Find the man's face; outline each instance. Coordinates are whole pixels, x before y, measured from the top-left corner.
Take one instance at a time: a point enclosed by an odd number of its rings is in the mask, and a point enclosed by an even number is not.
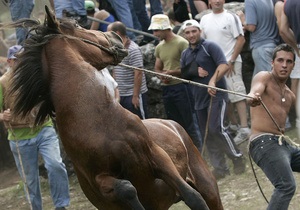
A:
[[[165,38],[165,31],[163,30],[153,30],[153,35],[157,37],[158,37],[159,40],[164,40]]]
[[[275,58],[272,62],[273,70],[278,76],[279,78],[286,79],[288,78],[290,74],[293,69],[295,64],[294,60],[294,56],[292,52],[288,52],[281,50],[276,53],[276,57]]]
[[[200,34],[201,32],[199,28],[198,27],[190,26],[192,27],[187,27],[184,31],[184,36],[189,42],[192,46],[198,44],[200,40]]]
[[[223,11],[223,6],[225,2],[225,0],[209,0],[209,4],[211,5],[211,9],[212,9],[214,13],[219,13]]]

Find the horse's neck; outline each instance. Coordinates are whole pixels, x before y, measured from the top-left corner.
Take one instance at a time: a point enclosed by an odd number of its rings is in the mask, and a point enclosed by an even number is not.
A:
[[[66,111],[74,113],[83,110],[83,113],[76,113],[76,115],[80,114],[84,115],[84,112],[94,112],[96,116],[100,114],[106,118],[113,118],[117,115],[121,115],[126,118],[126,114],[118,103],[115,98],[115,89],[113,84],[101,70],[102,69],[97,69],[88,63],[80,59],[80,56],[76,56],[62,52],[58,52],[50,59],[48,73],[50,76],[52,96],[53,102],[56,112],[65,113]],[[94,111],[100,107],[102,113]],[[74,54],[74,51],[69,52]]]

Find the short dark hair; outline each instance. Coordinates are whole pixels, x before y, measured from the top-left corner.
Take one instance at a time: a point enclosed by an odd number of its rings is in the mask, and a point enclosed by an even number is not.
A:
[[[282,51],[289,52],[293,53],[294,57],[294,62],[296,58],[295,50],[289,45],[284,43],[279,45],[274,49],[272,57],[273,62],[274,61],[277,55],[277,52]]]
[[[110,24],[110,29],[114,32],[119,32],[121,36],[126,36],[126,26],[122,23],[123,22],[117,21]]]

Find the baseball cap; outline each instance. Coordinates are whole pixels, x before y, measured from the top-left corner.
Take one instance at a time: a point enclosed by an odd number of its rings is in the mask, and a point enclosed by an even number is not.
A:
[[[149,30],[161,30],[172,29],[171,25],[170,24],[169,17],[167,15],[161,14],[155,14],[157,15],[153,15],[151,19],[151,23],[148,29]]]
[[[200,29],[201,31],[200,26],[200,24],[195,20],[186,20],[182,25],[182,30],[184,30],[189,27],[196,27]]]
[[[90,0],[86,0],[85,3],[85,9],[88,10],[94,10],[95,8],[95,3],[94,2]]]
[[[11,46],[8,50],[7,57],[9,59],[16,59],[15,53],[16,55],[22,48],[22,46],[20,45],[13,45],[15,46]]]

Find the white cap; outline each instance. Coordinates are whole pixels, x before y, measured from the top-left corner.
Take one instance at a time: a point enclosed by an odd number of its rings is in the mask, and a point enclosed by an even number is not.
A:
[[[153,16],[152,15],[151,22],[151,23],[148,29],[149,30],[161,30],[172,29],[171,25],[170,24],[169,17],[167,15],[161,14],[157,14]]]
[[[200,29],[198,30],[202,30],[200,28],[200,24],[195,20],[186,20],[182,25],[182,30],[184,30],[189,27],[196,27]]]

